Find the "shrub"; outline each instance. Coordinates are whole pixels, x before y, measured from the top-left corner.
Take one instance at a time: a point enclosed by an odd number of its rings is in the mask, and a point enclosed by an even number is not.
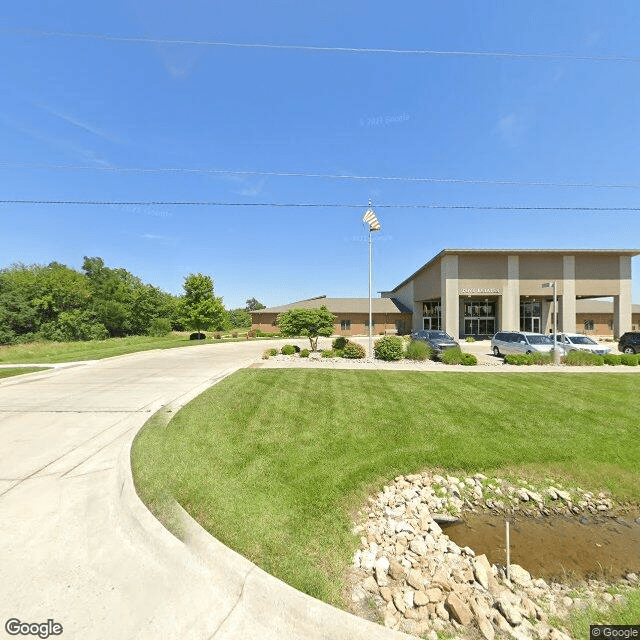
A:
[[[638,366],[638,355],[632,354],[621,354],[620,361],[622,365],[631,366]]]
[[[301,350],[301,348],[297,345],[291,345],[293,346],[296,353],[299,353]]]
[[[476,341],[474,337],[472,336],[467,336],[465,340],[467,343],[471,343]]]
[[[294,345],[286,344],[288,345],[284,345],[281,349],[281,353],[284,355],[292,355],[297,352],[296,351]]]
[[[395,336],[386,336],[376,340],[374,347],[375,357],[379,359],[388,361],[395,360],[400,360],[404,354],[404,348],[402,338]]]
[[[442,352],[439,357],[442,362],[446,364],[458,364],[466,366],[473,366],[477,365],[477,359],[475,355],[462,352],[459,348],[451,348],[453,349],[448,349]]]
[[[214,339],[219,340],[223,337],[222,336],[220,332],[216,332],[214,335]]]
[[[233,331],[231,335],[233,339],[238,337],[238,333],[239,332],[235,331],[234,332]]]
[[[167,335],[171,332],[171,323],[169,319],[160,317],[156,317],[150,322],[148,332],[149,336],[161,337]]]
[[[428,344],[422,341],[411,341],[406,348],[405,358],[413,360],[418,360],[422,361],[431,358],[433,354],[433,351]]]
[[[322,358],[331,358],[335,357],[335,353],[334,350],[330,349],[324,349],[321,354]]]
[[[347,341],[347,342],[342,350],[342,355],[344,358],[355,359],[361,359],[366,357],[366,351],[364,346],[358,343]]]
[[[590,352],[577,350],[572,350],[562,360],[564,364],[572,366],[600,366],[604,364],[604,357]]]
[[[618,354],[614,354],[608,353],[610,354],[606,354],[603,356],[604,364],[605,364],[613,366],[617,366],[621,364],[621,356]]]
[[[332,347],[334,350],[337,349],[344,349],[344,348],[347,344],[349,342],[347,338],[343,336],[338,336],[340,337],[335,338],[332,343]]]
[[[532,359],[532,364],[541,365],[549,364],[553,364],[554,360],[553,358],[553,354],[541,353],[532,353],[530,355]]]
[[[518,366],[527,365],[532,365],[534,361],[533,360],[533,356],[530,354],[507,354],[504,359],[505,363]]]
[[[278,354],[278,352],[276,348],[271,348],[266,351],[268,352],[270,356],[274,356]]]
[[[309,349],[305,348],[300,351],[300,357],[303,358],[308,358],[310,353]]]
[[[267,360],[273,355],[276,355],[271,353],[272,350],[270,349],[266,350],[265,350],[262,355],[262,359]]]

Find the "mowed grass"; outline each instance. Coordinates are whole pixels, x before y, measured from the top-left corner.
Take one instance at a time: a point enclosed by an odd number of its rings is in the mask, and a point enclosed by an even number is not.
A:
[[[46,370],[46,367],[21,367],[19,368],[0,368],[0,379],[10,377],[41,371]]]
[[[216,385],[178,412],[168,424],[156,419],[138,434],[131,455],[137,491],[155,513],[160,514],[167,491],[213,535],[272,574],[312,596],[343,606],[343,577],[358,540],[351,532],[353,515],[371,493],[396,476],[434,467],[465,473],[515,473],[544,478],[547,473],[569,485],[610,491],[618,498],[640,502],[640,435],[637,400],[640,389],[640,376],[542,373],[525,375],[315,370],[242,370]]]
[[[36,363],[49,363],[72,362],[86,360],[94,360],[148,350],[182,347],[193,347],[205,344],[211,344],[212,333],[208,334],[207,340],[199,341],[189,339],[190,332],[174,332],[166,336],[161,337],[145,336],[132,336],[121,338],[111,338],[104,340],[64,342],[50,342],[44,341],[13,345],[0,345],[0,363],[6,364],[17,363],[23,364]],[[232,339],[227,332],[222,339],[212,341],[215,343],[244,340],[244,336]]]

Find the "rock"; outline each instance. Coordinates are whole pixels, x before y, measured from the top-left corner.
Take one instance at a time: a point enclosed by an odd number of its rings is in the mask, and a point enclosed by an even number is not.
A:
[[[496,606],[510,625],[512,626],[516,626],[522,623],[523,619],[522,615],[509,597],[503,592],[496,601]]]
[[[428,595],[423,591],[416,591],[414,595],[414,602],[415,606],[419,607],[423,607],[427,605],[430,601]]]
[[[378,585],[373,577],[374,576],[368,576],[364,581],[362,585],[365,590],[369,592],[374,594],[379,592]]]
[[[392,597],[393,603],[395,607],[400,613],[404,613],[407,609],[404,599],[403,594],[399,592],[394,592]]]
[[[492,616],[493,622],[499,631],[510,636],[512,635],[513,631],[510,625],[507,621],[498,611],[494,610]]]
[[[519,585],[523,587],[527,587],[531,585],[532,581],[529,572],[517,564],[510,564],[510,577],[512,581]]]
[[[449,593],[449,594],[445,602],[445,606],[451,617],[461,624],[466,626],[471,622],[472,618],[471,612],[468,606],[462,602],[462,600],[454,593]]]
[[[517,490],[517,495],[520,500],[524,502],[530,501],[529,500],[529,495],[526,489],[522,488]]]
[[[476,618],[477,624],[482,635],[486,640],[494,640],[495,636],[495,631],[490,621],[486,617]]]
[[[438,617],[442,620],[447,621],[449,621],[450,617],[448,612],[444,605],[444,602],[441,602],[436,605],[436,613]]]
[[[638,577],[636,573],[630,572],[625,575],[625,579],[629,582],[633,584],[634,584],[638,581]]]
[[[389,576],[395,580],[400,581],[405,578],[406,573],[405,569],[394,559],[390,559],[389,568],[388,572]]]
[[[428,552],[427,546],[423,538],[417,537],[410,542],[409,547],[413,552],[420,556],[426,556]]]
[[[387,603],[392,601],[392,593],[390,588],[386,587],[382,586],[384,587],[380,587],[379,592],[381,596]]]
[[[405,605],[407,609],[412,609],[414,606],[414,591],[410,589],[406,589],[403,593],[403,600]]]
[[[429,602],[438,604],[437,603],[441,602],[444,598],[444,594],[440,589],[436,588],[431,588],[426,590],[425,594],[428,598]]]
[[[424,579],[421,572],[417,569],[412,569],[408,574],[406,580],[408,584],[416,590],[421,590],[424,586]]]

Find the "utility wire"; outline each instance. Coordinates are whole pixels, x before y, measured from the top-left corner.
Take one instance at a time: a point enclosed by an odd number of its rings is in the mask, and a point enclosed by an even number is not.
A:
[[[299,51],[326,53],[385,54],[423,56],[446,56],[471,57],[585,61],[628,63],[640,63],[640,56],[608,55],[595,56],[568,53],[542,52],[490,51],[410,49],[359,47],[337,47],[310,45],[236,42],[189,39],[172,39],[137,36],[124,36],[93,32],[68,32],[10,28],[2,28],[0,33],[11,35],[24,35],[41,38],[58,38],[96,40],[140,44],[187,45],[196,46]]]
[[[61,165],[41,163],[16,163],[0,162],[0,169],[42,169],[64,171],[94,171],[118,173],[171,174],[233,175],[242,176],[271,177],[293,177],[361,181],[383,181],[425,183],[520,186],[535,187],[622,189],[640,189],[640,184],[628,183],[564,182],[536,180],[500,179],[486,179],[455,177],[446,178],[432,177],[341,174],[283,171],[237,170],[214,168],[185,168],[165,167],[155,168],[84,165]]]
[[[337,208],[362,209],[366,207],[362,204],[334,203],[326,203],[248,202],[194,201],[122,201],[100,200],[57,200],[35,199],[0,199],[0,204],[35,205],[69,205],[92,206],[187,206],[210,207],[251,207],[258,208],[262,207],[283,208]],[[623,207],[606,206],[517,206],[438,203],[419,203],[417,204],[376,204],[375,209],[444,209],[473,210],[558,212],[556,211],[577,212],[640,212],[640,207],[622,206]]]

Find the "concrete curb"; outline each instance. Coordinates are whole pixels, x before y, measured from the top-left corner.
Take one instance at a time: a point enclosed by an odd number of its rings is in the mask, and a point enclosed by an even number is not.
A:
[[[409,640],[412,636],[386,628],[335,608],[297,590],[269,574],[210,535],[175,501],[174,505],[184,536],[184,542],[173,536],[151,513],[139,498],[134,485],[131,466],[131,450],[138,428],[128,436],[118,459],[117,485],[113,490],[118,499],[122,526],[130,537],[159,561],[168,565],[175,571],[180,571],[180,564],[187,562],[194,570],[207,572],[216,590],[215,602],[198,599],[198,594],[194,594],[192,618],[188,635],[179,630],[180,637],[234,640],[253,638],[280,640]],[[204,391],[240,368],[247,366],[248,362],[230,369],[172,401],[169,406],[175,411]],[[152,408],[154,415],[162,406]]]

